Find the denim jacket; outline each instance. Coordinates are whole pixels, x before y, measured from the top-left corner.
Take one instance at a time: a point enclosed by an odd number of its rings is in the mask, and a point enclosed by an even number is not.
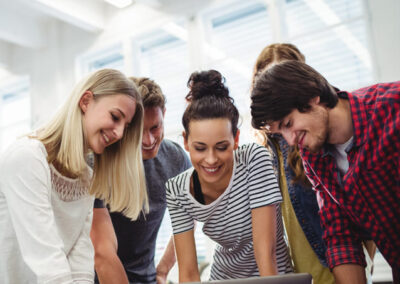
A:
[[[316,197],[316,193],[309,187],[296,183],[292,182],[294,174],[292,170],[287,163],[288,153],[290,148],[286,141],[280,135],[275,135],[269,139],[269,145],[274,153],[274,158],[273,160],[275,169],[279,171],[279,167],[278,163],[277,154],[278,149],[276,149],[275,144],[270,141],[270,139],[274,139],[279,145],[284,161],[285,175],[287,180],[288,190],[292,205],[299,223],[305,235],[313,250],[316,254],[321,263],[325,266],[327,266],[326,258],[325,254],[326,250],[326,246],[322,238],[323,230],[321,226],[319,214],[319,209]]]

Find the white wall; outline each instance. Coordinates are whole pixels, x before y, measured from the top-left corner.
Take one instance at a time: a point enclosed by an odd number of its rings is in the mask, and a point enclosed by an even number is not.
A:
[[[48,118],[55,110],[70,92],[75,82],[75,57],[88,48],[94,40],[95,36],[54,20],[46,24],[47,42],[44,48],[34,50],[20,47],[15,47],[12,51],[10,67],[12,72],[18,75],[28,74],[30,76],[31,86],[30,85],[32,108],[32,119],[35,124]]]
[[[377,68],[377,81],[395,81],[400,80],[400,0],[368,0],[368,4],[371,17],[371,27],[373,38],[372,44],[375,49],[376,62],[378,63]]]

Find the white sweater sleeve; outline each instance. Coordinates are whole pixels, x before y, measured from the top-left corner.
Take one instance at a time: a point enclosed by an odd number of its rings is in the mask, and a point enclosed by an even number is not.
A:
[[[84,226],[80,236],[70,252],[68,258],[70,265],[72,273],[72,277],[75,283],[80,283],[85,284],[94,282],[94,249],[90,237],[90,232],[92,223],[93,211],[93,207],[86,218]]]
[[[45,153],[37,145],[31,144],[30,145],[16,149],[7,154],[2,162],[0,178],[1,176],[2,191],[5,197],[12,225],[15,231],[19,247],[24,261],[36,277],[38,283],[72,283],[71,269],[63,249],[63,244],[61,239],[58,234],[51,203],[51,187],[50,172]]]

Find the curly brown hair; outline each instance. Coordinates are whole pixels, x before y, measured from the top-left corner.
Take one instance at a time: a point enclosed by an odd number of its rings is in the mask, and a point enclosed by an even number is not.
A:
[[[159,85],[152,80],[148,78],[144,77],[129,77],[129,79],[133,81],[136,85],[138,89],[140,95],[142,99],[143,106],[144,108],[159,107],[163,110],[165,109],[166,99]]]

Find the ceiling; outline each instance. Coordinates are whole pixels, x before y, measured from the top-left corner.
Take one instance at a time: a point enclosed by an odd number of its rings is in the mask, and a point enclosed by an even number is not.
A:
[[[104,27],[107,15],[114,12],[119,9],[101,0],[4,0],[0,0],[0,40],[6,43],[34,49],[43,47],[46,41],[45,26],[53,20],[61,21],[68,24],[75,26],[85,31],[93,33],[97,33],[102,31]]]
[[[46,42],[46,30],[45,26],[54,21],[59,21],[76,27],[84,31],[91,33],[101,33],[105,26],[108,19],[120,11],[120,9],[103,0],[0,0],[0,45],[6,46],[10,44],[20,46],[26,48],[38,49],[44,46]],[[211,2],[211,0],[137,0],[127,8],[131,8],[135,5],[145,5],[152,8],[166,13],[179,14],[190,14]]]

